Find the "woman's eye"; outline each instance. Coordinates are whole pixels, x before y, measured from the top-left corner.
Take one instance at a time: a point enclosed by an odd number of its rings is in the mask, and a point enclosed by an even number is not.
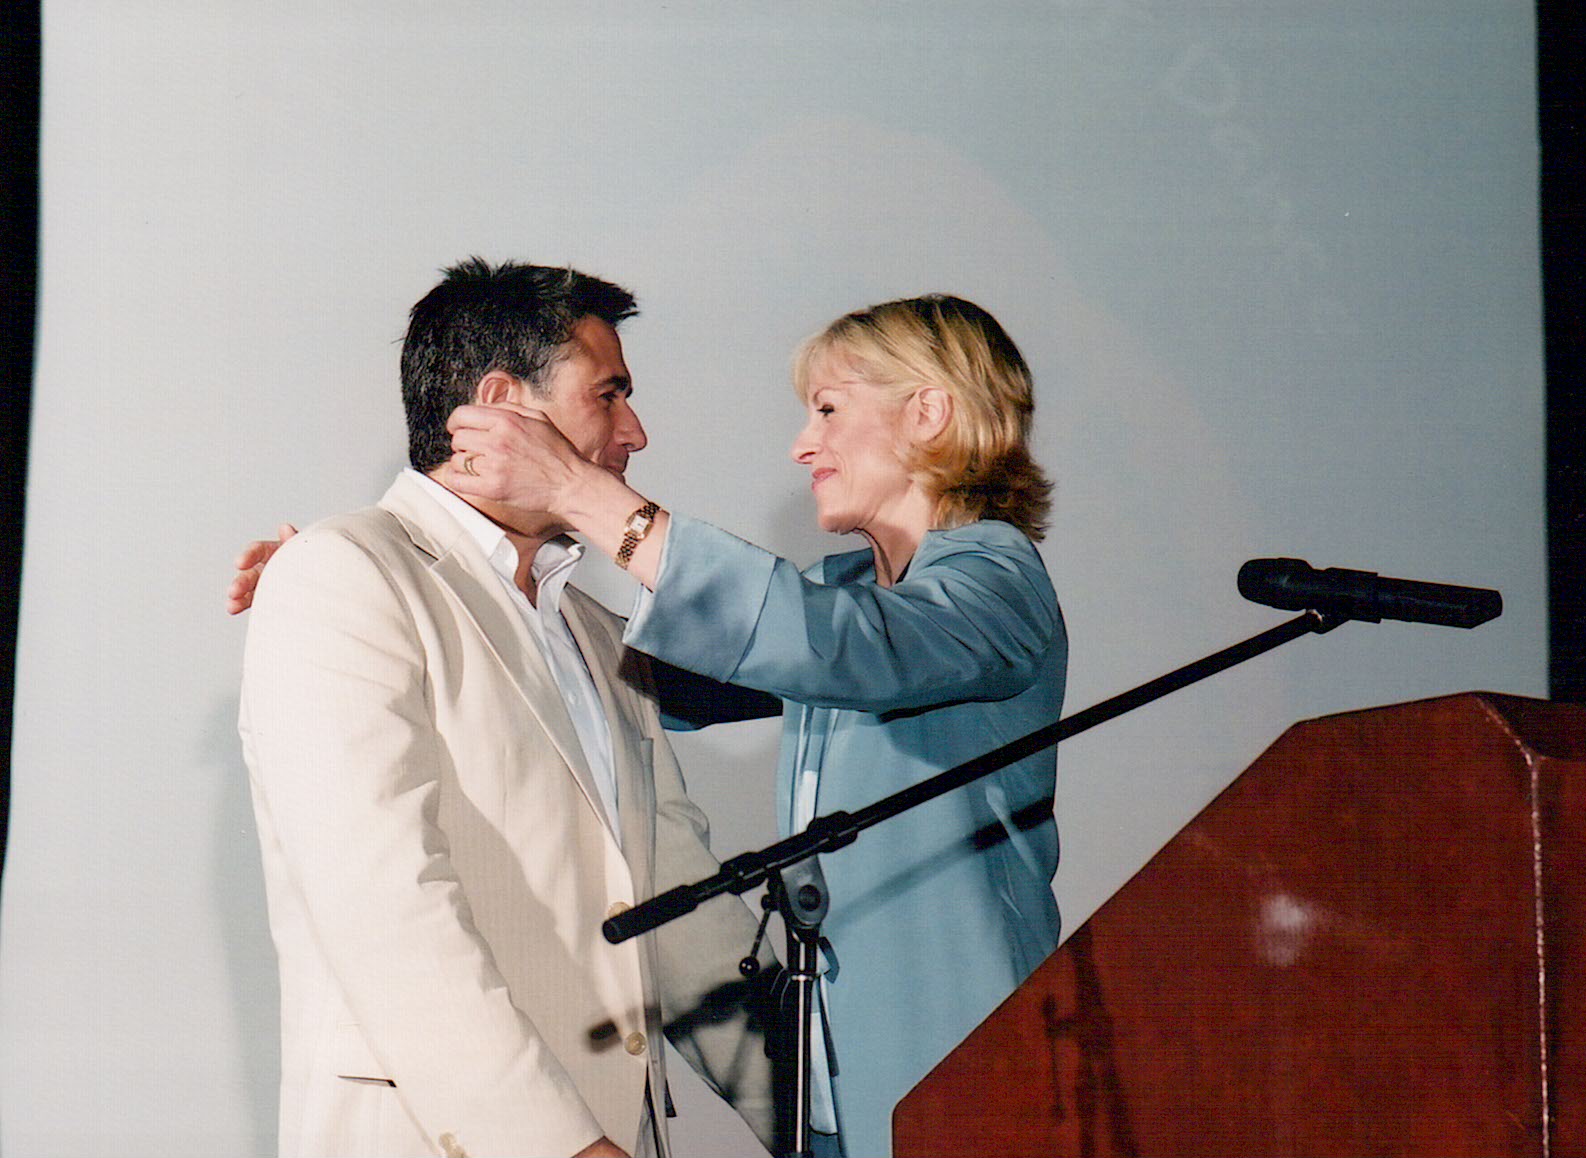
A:
[[[817,408],[817,413],[824,415],[829,415],[833,413],[835,408],[830,405],[824,405]]]

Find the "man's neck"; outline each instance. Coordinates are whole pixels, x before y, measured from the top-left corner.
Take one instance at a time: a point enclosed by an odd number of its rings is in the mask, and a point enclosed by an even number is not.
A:
[[[502,529],[519,556],[513,581],[530,601],[537,606],[537,583],[532,574],[532,564],[542,546],[550,540],[566,533],[570,529],[547,512],[530,512],[451,491]],[[428,476],[444,486],[436,471]]]

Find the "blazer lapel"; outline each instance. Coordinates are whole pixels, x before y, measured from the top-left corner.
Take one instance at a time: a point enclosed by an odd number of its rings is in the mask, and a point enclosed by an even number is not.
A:
[[[605,812],[590,768],[559,688],[538,643],[473,538],[410,477],[404,473],[395,481],[379,504],[402,522],[416,548],[434,557],[430,570],[455,601],[509,677],[527,707],[567,765],[594,812],[605,822]]]
[[[637,880],[638,867],[648,864],[653,837],[654,808],[650,744],[628,699],[629,691],[620,679],[622,648],[604,631],[592,626],[586,618],[585,594],[570,586],[564,590],[563,611],[599,694],[609,727],[618,797],[618,807],[622,847],[640,888],[648,887]]]

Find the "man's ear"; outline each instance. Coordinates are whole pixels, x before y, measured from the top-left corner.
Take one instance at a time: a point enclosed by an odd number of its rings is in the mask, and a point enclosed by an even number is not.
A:
[[[943,433],[951,422],[954,410],[954,400],[946,390],[936,386],[924,386],[917,390],[908,400],[905,407],[905,419],[909,434],[916,445],[926,445]]]
[[[503,403],[520,403],[525,392],[517,379],[503,371],[493,370],[486,374],[480,381],[476,390],[475,402],[484,405],[499,405]]]

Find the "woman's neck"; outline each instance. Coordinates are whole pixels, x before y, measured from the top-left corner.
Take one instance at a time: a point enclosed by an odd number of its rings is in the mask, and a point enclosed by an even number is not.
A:
[[[936,501],[921,492],[912,493],[901,509],[885,522],[879,521],[857,529],[869,541],[874,557],[875,580],[883,587],[891,587],[907,569],[925,534],[933,526]]]

